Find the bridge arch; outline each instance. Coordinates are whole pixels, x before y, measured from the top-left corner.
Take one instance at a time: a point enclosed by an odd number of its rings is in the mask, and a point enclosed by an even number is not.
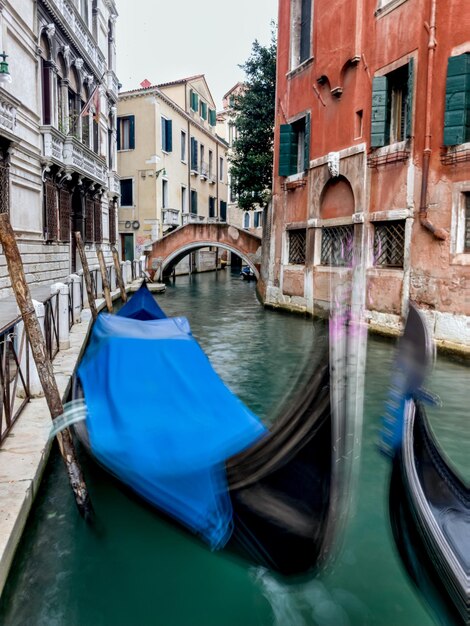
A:
[[[175,265],[190,252],[207,247],[217,247],[234,253],[241,257],[252,270],[257,278],[259,278],[261,257],[261,238],[246,230],[224,223],[190,223],[176,229],[153,244],[149,260],[149,269],[163,276],[164,270]]]

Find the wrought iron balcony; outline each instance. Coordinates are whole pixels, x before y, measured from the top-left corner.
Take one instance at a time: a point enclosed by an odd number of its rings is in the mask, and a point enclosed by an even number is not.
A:
[[[163,216],[163,225],[179,226],[179,217],[180,211],[176,209],[166,208],[162,210]]]
[[[70,136],[65,136],[59,131],[51,126],[42,126],[41,130],[43,138],[43,155],[47,160],[60,166],[65,166],[66,171],[71,173],[75,172],[103,185],[108,188],[108,169],[104,158],[100,157],[87,147],[82,144],[77,138]]]

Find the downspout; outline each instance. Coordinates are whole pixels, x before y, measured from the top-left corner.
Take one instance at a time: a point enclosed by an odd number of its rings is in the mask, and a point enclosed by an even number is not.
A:
[[[431,17],[429,25],[428,59],[427,68],[426,104],[425,121],[425,142],[423,154],[423,170],[421,188],[419,215],[419,220],[422,226],[432,233],[435,238],[444,241],[446,240],[448,235],[445,229],[436,227],[428,220],[427,205],[428,185],[431,150],[431,130],[432,126],[431,115],[434,61],[436,45],[436,10],[437,0],[431,0]]]

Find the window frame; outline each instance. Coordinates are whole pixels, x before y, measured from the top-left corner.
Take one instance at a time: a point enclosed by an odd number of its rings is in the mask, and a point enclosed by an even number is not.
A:
[[[122,177],[119,182],[120,184],[120,207],[123,208],[133,208],[134,206],[134,178],[132,177]],[[130,181],[131,199],[131,204],[122,204],[122,201],[125,196],[122,189],[122,184],[125,183],[129,183]]]
[[[180,138],[180,159],[182,163],[187,164],[187,135],[186,131],[182,130],[181,129]]]
[[[135,115],[129,114],[130,115],[117,116],[117,151],[120,152],[135,150]],[[129,120],[128,146],[123,147],[123,123]]]

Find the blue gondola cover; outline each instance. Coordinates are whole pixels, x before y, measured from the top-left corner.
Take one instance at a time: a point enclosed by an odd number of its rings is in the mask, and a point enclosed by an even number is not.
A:
[[[184,318],[171,318],[142,321],[121,315],[136,312],[142,303],[135,302],[135,309],[131,306],[139,291],[118,317],[102,313],[95,322],[90,343],[78,371],[83,388],[88,411],[86,422],[92,450],[97,459],[117,477],[150,502],[177,519],[206,540],[213,549],[222,548],[230,537],[232,525],[232,511],[227,485],[224,462],[250,445],[267,432],[261,422],[225,385],[213,369],[207,357],[191,334],[188,321]]]

